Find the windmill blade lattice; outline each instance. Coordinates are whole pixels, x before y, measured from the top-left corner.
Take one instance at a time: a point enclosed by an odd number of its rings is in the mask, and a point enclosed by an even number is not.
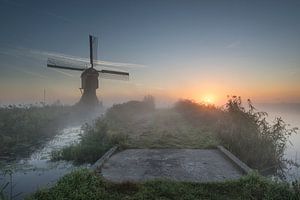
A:
[[[72,70],[81,71],[85,70],[87,68],[88,64],[87,62],[83,62],[75,61],[70,59],[62,58],[48,58],[47,63],[47,67],[57,68],[64,69]]]
[[[89,37],[90,55],[90,60],[83,58],[74,58],[64,55],[48,58],[47,63],[47,67],[57,68],[62,69],[71,70],[82,71],[81,76],[81,88],[80,88],[83,92],[80,100],[78,104],[85,106],[96,106],[99,102],[97,97],[96,92],[99,86],[99,82],[98,77],[108,79],[129,80],[129,73],[127,72],[118,71],[107,69],[98,70],[94,68],[94,64],[98,66],[103,66],[104,61],[97,60],[98,38],[90,35]],[[111,68],[115,64],[122,64],[120,63],[115,63],[109,62]]]

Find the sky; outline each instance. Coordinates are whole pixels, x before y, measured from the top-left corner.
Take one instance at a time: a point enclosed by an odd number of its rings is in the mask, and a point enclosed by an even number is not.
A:
[[[88,34],[96,35],[99,41],[98,52],[98,60],[125,63],[117,68],[130,73],[130,81],[112,80],[100,80],[100,87],[97,91],[98,97],[107,105],[134,99],[139,99],[148,94],[154,95],[160,104],[166,105],[179,99],[192,99],[198,102],[209,102],[220,105],[226,102],[227,95],[236,95],[259,103],[300,102],[300,0],[269,0],[249,1],[239,0],[235,1],[199,0],[155,0],[147,1],[139,0],[79,1],[9,0],[0,0],[0,104],[38,102],[43,100],[43,91],[46,90],[46,101],[50,103],[57,100],[70,105],[80,99],[80,73],[75,71],[61,70],[54,70],[46,67],[47,57],[56,54],[62,54],[85,58],[89,58]]]

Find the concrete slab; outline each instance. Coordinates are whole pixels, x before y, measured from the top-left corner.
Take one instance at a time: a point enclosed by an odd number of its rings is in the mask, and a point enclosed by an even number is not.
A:
[[[239,179],[244,173],[229,160],[217,149],[140,149],[128,149],[115,154],[106,161],[103,165],[101,171],[102,176],[106,179],[115,182],[123,182],[130,181],[137,182],[154,179],[166,179],[180,181],[201,182],[222,181],[230,179]]]

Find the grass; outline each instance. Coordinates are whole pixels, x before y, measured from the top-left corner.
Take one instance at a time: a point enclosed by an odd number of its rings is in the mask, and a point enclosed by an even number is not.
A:
[[[284,154],[288,144],[290,135],[296,133],[297,128],[291,128],[280,118],[275,118],[273,123],[269,123],[266,119],[267,113],[256,111],[249,99],[248,102],[248,110],[242,106],[241,98],[237,97],[229,100],[226,106],[225,116],[222,122],[218,124],[219,128],[217,133],[219,137],[230,151],[234,153],[250,166],[261,171],[272,168],[272,173],[276,173],[283,176],[282,170],[289,161],[284,158]]]
[[[121,140],[116,138],[107,134],[107,125],[103,121],[99,120],[93,127],[87,124],[83,128],[84,132],[79,143],[76,143],[57,151],[53,151],[51,156],[53,160],[58,160],[65,159],[63,160],[73,161],[76,163],[86,163],[84,162],[92,163],[99,159],[109,148],[118,143],[116,142]]]
[[[269,169],[272,174],[276,173],[284,178],[283,170],[287,163],[292,163],[288,160],[285,160],[284,155],[289,139],[289,135],[296,133],[297,128],[291,128],[280,118],[276,118],[272,124],[266,121],[267,113],[257,111],[253,106],[249,99],[245,108],[240,97],[232,96],[228,101],[224,108],[219,108],[212,106],[208,106],[200,104],[187,100],[177,102],[174,109],[181,113],[184,118],[197,127],[201,127],[205,124],[212,128],[212,131],[222,144],[224,146],[248,165],[252,168],[262,171]]]
[[[155,109],[154,100],[148,97],[143,101],[131,101],[126,103],[115,105],[107,111],[103,118],[96,120],[96,123],[85,130],[80,142],[53,154],[53,160],[59,159],[72,160],[78,163],[88,162],[93,163],[99,158],[111,147],[117,144],[124,148],[213,148],[220,144],[224,145],[229,150],[252,168],[263,171],[266,169],[272,169],[272,173],[277,173],[282,176],[283,168],[287,162],[284,158],[284,152],[288,142],[288,138],[296,129],[289,129],[282,119],[278,118],[273,125],[269,123],[265,120],[266,114],[262,112],[257,112],[249,100],[248,103],[249,109],[242,106],[242,100],[238,97],[231,97],[224,108],[220,108],[210,105],[199,104],[188,100],[182,100],[177,102],[173,108],[165,109]]]
[[[85,125],[84,130],[79,142],[70,146],[66,147],[61,150],[52,152],[52,160],[64,160],[73,161],[80,164],[85,162],[92,163],[98,159],[110,148],[115,145],[118,145],[122,148],[215,148],[219,143],[218,139],[212,133],[210,128],[205,126],[199,127],[195,127],[189,122],[179,113],[173,109],[155,109],[152,101],[146,100],[142,101],[133,101],[118,105],[116,105],[109,109],[104,117],[97,119],[93,125]]]
[[[227,107],[223,108],[198,104],[191,101],[180,101],[171,109],[155,109],[152,103],[144,101],[133,101],[114,106],[108,110],[103,118],[96,120],[94,125],[86,127],[80,142],[64,149],[56,155],[58,159],[66,159],[78,162],[93,162],[100,157],[110,147],[117,144],[124,148],[212,148],[221,143],[231,150],[244,161],[259,168],[278,163],[282,161],[282,153],[288,140],[288,136],[293,133],[293,129],[289,129],[283,121],[279,120],[274,125],[266,122],[263,113],[256,112],[249,102],[250,109],[246,110],[243,106],[240,99],[234,97],[228,101]],[[269,180],[255,173],[233,181],[206,183],[195,183],[160,180],[148,181],[144,183],[134,183],[130,182],[118,184],[106,181],[96,174],[86,170],[79,170],[65,176],[52,188],[40,190],[28,199],[163,199],[261,199],[300,200],[300,184],[296,181],[291,184]]]
[[[60,120],[67,118],[70,113],[70,107],[58,106],[45,106],[41,107],[30,105],[31,106],[26,106],[14,106],[0,107],[0,157],[6,157],[13,158],[24,155],[29,154],[33,150],[32,146],[33,147],[37,146],[48,138],[54,135],[58,129],[60,127],[65,123]]]
[[[123,119],[122,126],[114,124],[114,120],[108,120],[108,124],[112,124],[109,127],[111,133],[126,133],[128,137],[124,145],[128,148],[212,148],[218,145],[218,141],[216,137],[212,134],[210,129],[207,127],[194,127],[177,112],[177,111],[169,109],[157,109],[150,112],[133,115],[129,118]]]
[[[5,183],[4,184],[0,186],[0,200],[4,200],[8,199],[7,194],[6,196],[4,190],[8,187],[9,183],[9,182]]]
[[[284,183],[278,183],[270,181],[256,174],[252,174],[244,177],[238,180],[222,182],[204,183],[174,182],[175,181],[158,180],[148,181],[144,183],[130,183],[130,182],[118,184],[105,181],[97,175],[87,170],[78,170],[80,171],[75,171],[61,178],[55,186],[49,189],[44,189],[37,192],[27,199],[36,200],[47,200],[54,199],[58,200],[71,199],[75,200],[84,199],[118,199],[137,200],[141,199],[154,200],[159,199],[163,200],[172,199],[183,199],[187,200],[200,199],[216,199],[220,200],[225,199],[231,200],[240,199],[258,199],[299,200],[300,198],[299,188],[293,187]]]
[[[218,140],[212,133],[212,131],[209,126],[196,127],[183,117],[180,113],[173,109],[155,109],[153,100],[145,99],[149,101],[133,101],[114,106],[108,110],[105,116],[105,121],[108,125],[108,131],[110,135],[119,134],[126,135],[127,139],[123,145],[126,148],[212,148],[219,144]]]

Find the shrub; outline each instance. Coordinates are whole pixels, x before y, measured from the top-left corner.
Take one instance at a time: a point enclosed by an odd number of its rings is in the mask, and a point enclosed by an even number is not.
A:
[[[278,175],[282,175],[283,169],[287,163],[292,163],[292,162],[284,159],[284,152],[288,143],[288,139],[291,134],[296,132],[297,128],[291,128],[280,118],[276,118],[273,124],[268,123],[266,119],[268,113],[256,111],[250,100],[248,100],[248,109],[243,107],[241,97],[234,96],[229,98],[225,108],[218,108],[212,105],[207,105],[199,104],[190,100],[183,100],[179,101],[175,104],[174,109],[181,113],[185,118],[196,126],[202,126],[210,127],[210,130],[221,140],[222,144],[248,165],[253,168],[263,171],[270,168],[272,173],[276,172]]]
[[[257,112],[253,106],[250,100],[248,100],[248,110],[242,106],[242,101],[240,97],[235,96],[229,99],[224,110],[225,114],[218,125],[218,137],[222,140],[224,145],[247,164],[256,169],[263,170],[272,168],[276,171],[284,166],[285,162],[284,156],[284,152],[286,148],[289,136],[296,131],[296,128],[289,129],[288,125],[280,118],[276,118],[273,124],[268,123],[266,119],[267,113],[263,112]]]
[[[107,125],[104,120],[98,119],[94,126],[86,124],[82,127],[83,131],[79,142],[71,145],[60,150],[52,152],[52,160],[59,160],[63,159],[64,160],[73,161],[76,163],[86,163],[84,162],[93,163],[98,159],[108,150],[114,145],[120,144],[120,142],[126,139],[117,135],[109,135],[108,132]]]
[[[30,152],[28,147],[37,146],[48,138],[54,135],[58,129],[60,127],[66,122],[61,119],[66,119],[70,114],[71,107],[52,105],[54,106],[45,106],[41,107],[30,105],[29,106],[21,105],[19,106],[11,105],[6,107],[0,107],[0,156],[6,156],[11,158],[19,155],[23,155]],[[40,140],[43,138],[43,141]]]
[[[143,183],[111,183],[104,180],[99,176],[87,170],[79,170],[67,175],[60,179],[54,187],[36,192],[30,199],[39,199],[46,200],[54,199],[58,200],[67,199],[130,199],[134,200],[143,199],[184,199],[188,200],[201,199],[258,199],[291,200],[299,200],[299,193],[291,188],[288,184],[272,182],[256,174],[248,175],[240,179],[232,181],[207,183],[199,183],[181,182],[161,180],[154,180]]]
[[[117,104],[108,109],[106,113],[106,118],[117,122],[120,123],[124,122],[124,119],[129,120],[127,119],[132,119],[132,117],[137,115],[139,114],[143,114],[151,112],[155,110],[155,106],[154,99],[152,96],[146,96],[143,101],[131,101],[121,104]]]
[[[223,113],[222,110],[213,105],[208,105],[197,103],[191,100],[181,100],[177,102],[176,102],[174,106],[174,109],[180,113],[188,120],[194,124],[192,125],[201,126],[214,126],[216,122],[220,119]]]

